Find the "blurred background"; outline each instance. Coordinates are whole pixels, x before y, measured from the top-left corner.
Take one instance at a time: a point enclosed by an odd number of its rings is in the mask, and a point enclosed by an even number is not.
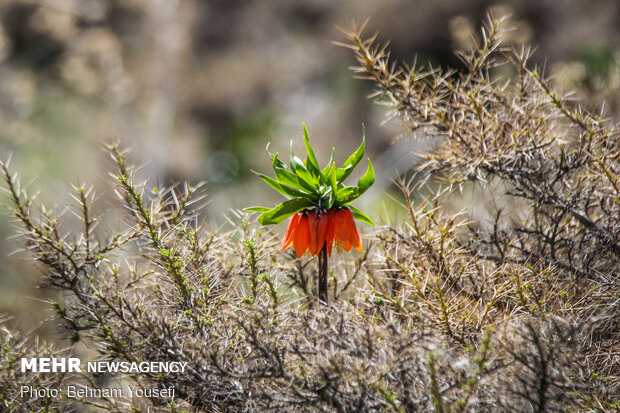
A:
[[[366,123],[367,149],[377,168],[377,185],[364,202],[372,217],[381,222],[392,177],[415,166],[420,143],[407,136],[405,127],[395,122],[384,124],[385,111],[365,98],[374,89],[371,83],[353,79],[348,67],[355,63],[350,51],[330,44],[345,39],[335,26],[348,27],[353,19],[359,23],[370,17],[366,33],[379,32],[381,41],[391,40],[392,57],[410,64],[417,54],[419,63],[459,67],[453,49],[469,48],[489,10],[496,16],[509,15],[513,30],[506,35],[508,43],[538,45],[535,59],[563,88],[574,89],[590,108],[599,108],[604,101],[611,117],[620,111],[620,3],[616,0],[514,0],[506,1],[458,0],[254,1],[228,0],[0,0],[0,155],[4,160],[12,153],[12,167],[48,207],[69,202],[70,184],[93,183],[99,196],[97,206],[101,211],[117,207],[108,183],[110,166],[104,146],[114,140],[133,150],[129,160],[141,167],[140,176],[153,184],[206,181],[210,202],[204,217],[218,227],[232,208],[275,204],[278,196],[251,174],[249,170],[271,171],[264,149],[269,141],[271,151],[287,152],[289,139],[295,139],[294,147],[300,152],[301,123],[306,122],[320,162],[327,162],[332,145],[336,147],[336,158],[340,163],[361,142],[361,123]],[[37,269],[24,254],[11,254],[17,248],[9,218],[4,211],[0,216],[0,314],[13,314],[13,323],[28,328],[38,326],[48,315],[39,301],[45,294],[36,289]]]

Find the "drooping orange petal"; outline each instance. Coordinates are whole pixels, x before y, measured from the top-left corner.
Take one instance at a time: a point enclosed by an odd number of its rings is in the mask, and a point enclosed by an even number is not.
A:
[[[310,243],[309,228],[309,222],[308,215],[302,212],[300,217],[299,222],[294,232],[293,239],[293,246],[295,250],[297,257],[299,258],[305,253],[308,248]]]
[[[363,248],[361,240],[361,235],[359,231],[356,227],[355,232],[355,237],[350,241],[353,247],[357,249],[359,252],[363,252]]]
[[[319,225],[317,210],[313,210],[308,213],[309,227],[309,234],[310,240],[309,247],[310,253],[315,257],[318,253],[318,247],[319,249],[318,242],[319,242],[318,237],[318,223]]]
[[[356,227],[355,229],[355,238],[352,243],[353,247],[357,249],[359,252],[363,252],[363,248],[361,240],[361,235],[358,229]]]
[[[347,223],[345,217],[344,209],[340,209],[335,212],[334,221],[334,226],[335,236],[336,240],[347,241],[349,236],[348,233]]]
[[[310,243],[309,247],[312,255],[315,256],[321,251],[325,242],[327,227],[327,215],[320,210],[313,210],[308,213],[309,222],[310,238]]]
[[[335,238],[339,245],[348,252],[354,247],[361,252],[363,251],[361,240],[361,236],[355,224],[354,218],[350,209],[348,208],[342,208],[335,212],[334,226],[335,228]]]
[[[326,215],[326,230],[325,239],[328,256],[331,256],[332,248],[334,242],[335,236],[335,210],[329,210]]]
[[[293,245],[293,236],[298,225],[301,216],[301,212],[291,217],[284,237],[282,241],[280,246],[280,250],[283,250]]]
[[[340,244],[340,245],[346,252],[350,252],[352,250],[352,246],[350,242],[348,241],[342,241]]]
[[[345,215],[346,224],[348,232],[348,239],[349,243],[359,251],[363,253],[363,249],[361,241],[361,235],[358,229],[357,229],[353,215],[350,209],[346,207],[344,217]]]

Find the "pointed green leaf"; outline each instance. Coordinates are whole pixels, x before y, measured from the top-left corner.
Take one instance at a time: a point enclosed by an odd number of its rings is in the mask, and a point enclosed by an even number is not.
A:
[[[335,148],[333,146],[332,149],[329,161],[326,166],[321,172],[326,178],[331,168],[334,157],[335,152]]]
[[[319,184],[306,169],[297,168],[296,173],[298,179],[300,183],[304,182],[303,186],[306,187],[319,197],[320,193]]]
[[[244,208],[245,211],[256,212],[265,212],[271,210],[271,208],[265,207],[255,206],[257,207],[252,207]]]
[[[305,124],[304,122],[303,127],[304,133],[303,138],[307,154],[307,158],[306,165],[309,172],[315,177],[320,177],[320,168],[319,166],[313,150],[309,142],[309,135]]]
[[[337,186],[337,176],[336,171],[337,169],[335,163],[332,163],[332,165],[328,175],[330,184],[332,189],[333,194],[337,194],[338,189]]]
[[[277,165],[277,167],[284,170],[289,171],[289,169],[285,163],[278,159],[277,158],[278,153],[275,154],[275,155],[269,152],[269,147],[270,143],[268,143],[266,147],[266,152],[267,150],[268,155],[272,161],[275,169]]]
[[[368,167],[366,172],[358,181],[358,187],[360,191],[360,195],[363,193],[374,183],[375,177],[374,169],[370,160],[368,157]]]
[[[292,150],[293,145],[293,141],[291,139],[289,148],[290,156],[290,167],[293,172],[296,173],[297,168],[301,168],[306,169],[306,168],[302,161],[296,156],[295,155]]]
[[[299,183],[295,174],[290,171],[283,162],[278,159],[278,153],[274,154],[276,155],[272,155],[272,164],[276,177],[277,181],[281,184],[285,184],[298,189]]]
[[[274,208],[263,213],[258,217],[258,221],[263,225],[277,224],[292,215],[306,208],[314,206],[312,202],[306,199],[297,198],[291,200],[285,201]]]
[[[375,227],[375,224],[368,216],[358,209],[348,204],[348,208],[350,208],[354,217],[354,218],[371,225]]]
[[[336,194],[332,191],[330,189],[327,200],[327,208],[328,210],[332,208],[333,208],[334,205],[336,201]]]
[[[279,184],[283,185],[287,185],[300,191],[306,193],[306,198],[313,199],[317,196],[313,194],[314,188],[309,184],[302,180],[299,180],[297,175],[293,173],[287,168],[283,168],[279,165],[285,165],[277,158],[278,154],[277,152],[272,158],[273,162],[273,167],[276,175],[276,179]]]
[[[328,173],[326,178],[329,180],[330,188],[328,195],[327,205],[327,209],[331,209],[336,201],[337,197],[338,187],[337,189],[336,171],[336,167],[334,162],[332,162],[331,167]]]
[[[284,185],[282,185],[275,180],[261,173],[251,170],[253,173],[262,179],[277,191],[284,195],[292,197],[305,197],[309,195],[297,189]]]
[[[339,207],[347,204],[351,202],[360,196],[359,189],[354,186],[350,187],[345,187],[338,190],[336,199],[336,203]]]
[[[306,183],[313,193],[319,195],[318,186],[319,182],[308,170],[301,160],[292,152],[292,140],[291,143],[291,147],[290,158],[291,168],[298,178],[301,185],[302,179]]]

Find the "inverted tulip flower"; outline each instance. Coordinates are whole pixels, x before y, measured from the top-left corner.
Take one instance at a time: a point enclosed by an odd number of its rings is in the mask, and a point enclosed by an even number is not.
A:
[[[297,213],[291,218],[284,238],[281,243],[281,250],[293,246],[299,258],[308,250],[313,256],[318,255],[324,246],[328,255],[331,256],[334,241],[349,253],[354,247],[361,252],[363,251],[360,232],[356,227],[352,211],[347,206],[335,209],[327,210],[314,209]]]
[[[358,149],[338,168],[333,160],[334,150],[327,166],[321,169],[318,164],[309,140],[308,132],[304,124],[303,138],[307,154],[306,160],[303,161],[290,152],[290,167],[278,159],[278,152],[274,155],[267,151],[271,159],[275,173],[275,179],[260,173],[252,171],[276,190],[289,198],[274,208],[260,207],[247,208],[247,210],[262,212],[257,221],[264,225],[277,224],[290,217],[288,227],[280,246],[282,250],[293,246],[298,259],[307,252],[314,256],[319,256],[319,278],[318,283],[319,299],[327,303],[327,258],[331,255],[334,243],[349,252],[354,248],[361,252],[363,251],[360,233],[355,224],[355,219],[374,225],[371,219],[362,212],[349,204],[367,190],[374,182],[374,170],[369,158],[367,172],[360,178],[355,186],[346,186],[343,182],[349,175],[362,158],[365,150],[365,137]]]

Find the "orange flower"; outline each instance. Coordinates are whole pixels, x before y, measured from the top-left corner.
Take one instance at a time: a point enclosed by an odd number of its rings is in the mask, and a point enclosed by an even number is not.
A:
[[[308,250],[314,256],[318,255],[325,245],[328,254],[330,257],[334,241],[349,253],[353,247],[362,252],[361,236],[355,224],[351,209],[346,208],[334,209],[327,211],[316,208],[298,213],[291,217],[287,230],[281,244],[281,251],[293,245],[298,259]]]

